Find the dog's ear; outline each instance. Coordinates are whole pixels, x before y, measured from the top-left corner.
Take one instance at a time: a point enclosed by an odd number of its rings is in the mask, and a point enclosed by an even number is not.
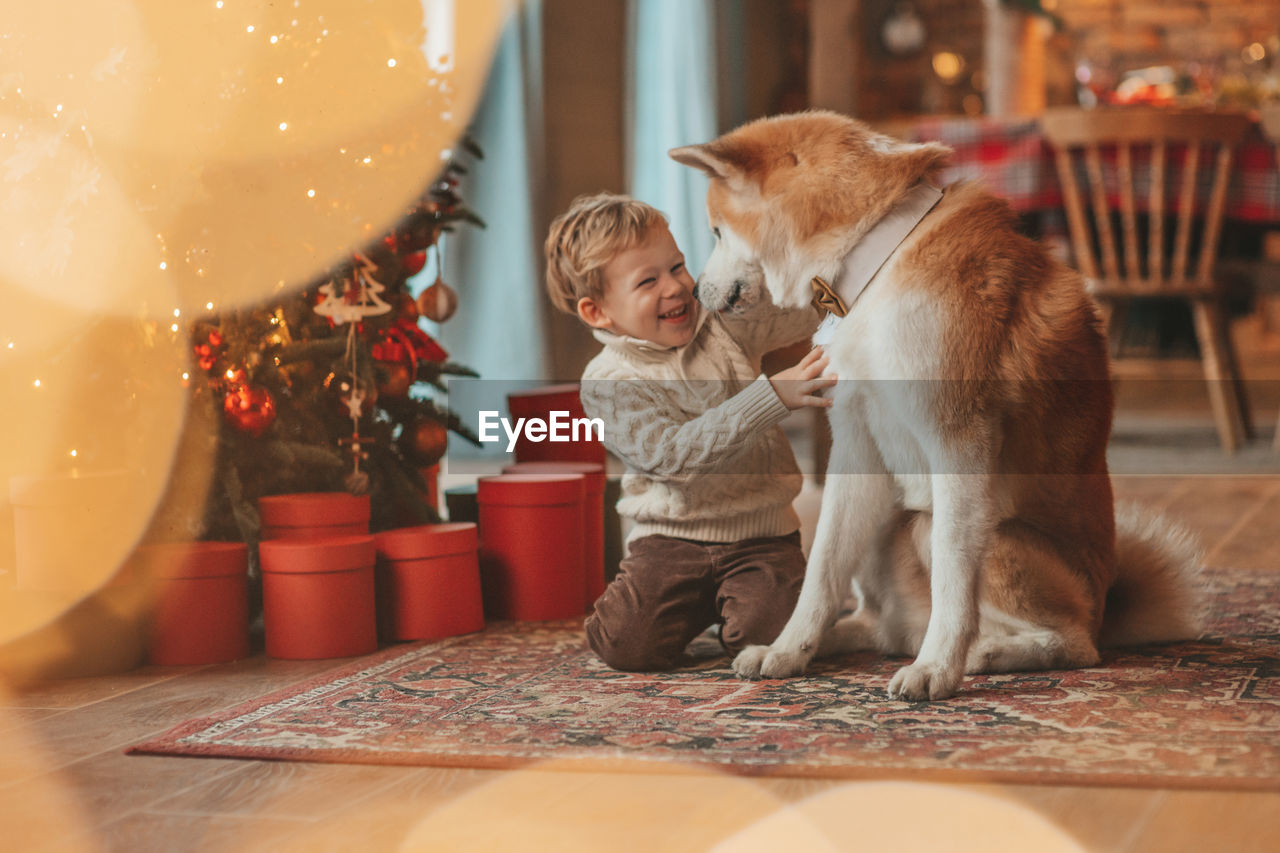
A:
[[[897,143],[887,154],[894,167],[914,180],[926,180],[935,181],[939,173],[949,164],[953,151],[950,147],[935,142],[925,143]]]
[[[708,144],[684,146],[671,149],[668,153],[672,159],[684,165],[698,169],[712,178],[730,179],[742,176],[742,168],[726,156],[724,151],[718,149],[713,142]]]

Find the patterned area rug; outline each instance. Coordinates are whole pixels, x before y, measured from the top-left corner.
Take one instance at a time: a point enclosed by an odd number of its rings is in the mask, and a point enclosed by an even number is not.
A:
[[[1213,619],[1208,633],[1196,642],[1106,653],[1100,666],[1083,670],[970,677],[959,695],[946,702],[915,704],[887,700],[885,686],[901,662],[868,654],[817,663],[807,677],[750,683],[736,679],[710,636],[695,641],[693,665],[670,674],[629,674],[609,670],[585,649],[579,625],[508,624],[446,642],[391,647],[304,684],[181,725],[131,752],[356,763],[512,767],[550,759],[628,770],[709,764],[736,773],[854,777],[886,776],[1106,785],[1143,785],[1274,790],[1280,783],[1280,573],[1234,571],[1209,574]]]

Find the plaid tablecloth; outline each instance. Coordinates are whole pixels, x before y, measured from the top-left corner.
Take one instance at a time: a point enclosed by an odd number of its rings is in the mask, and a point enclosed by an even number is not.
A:
[[[1044,213],[1062,209],[1062,194],[1052,151],[1034,119],[1022,120],[926,118],[894,130],[907,141],[938,141],[956,150],[952,166],[943,173],[944,184],[961,178],[981,181],[995,193],[1006,198],[1019,213]],[[1236,149],[1234,172],[1227,199],[1226,217],[1237,221],[1263,224],[1280,222],[1280,170],[1273,145],[1258,132]],[[1204,205],[1209,197],[1213,171],[1212,154],[1205,150],[1197,172],[1197,203]],[[1136,152],[1133,165],[1138,206],[1145,205],[1149,171]],[[1166,211],[1176,211],[1177,172],[1166,172]],[[1115,151],[1103,151],[1104,176],[1109,187],[1114,187]],[[1172,147],[1166,158],[1166,170],[1182,162],[1182,151]],[[1082,189],[1088,187],[1082,170],[1077,178]]]

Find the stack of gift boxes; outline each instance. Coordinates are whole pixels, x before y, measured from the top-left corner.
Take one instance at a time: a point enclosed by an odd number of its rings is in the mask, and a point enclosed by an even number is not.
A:
[[[334,492],[269,496],[259,500],[262,533],[259,545],[266,652],[271,657],[293,659],[344,657],[370,653],[383,641],[430,640],[480,631],[488,620],[544,621],[581,617],[605,588],[606,550],[618,550],[616,514],[606,523],[605,451],[600,441],[590,438],[574,442],[538,443],[523,440],[515,446],[515,462],[498,475],[481,477],[472,488],[447,493],[450,521],[369,534],[369,497]],[[228,541],[141,545],[128,564],[129,571],[153,580],[156,592],[146,643],[150,662],[161,665],[209,664],[234,660],[249,655],[248,547]],[[555,410],[582,417],[576,386],[557,386],[508,397],[513,417],[546,417]]]

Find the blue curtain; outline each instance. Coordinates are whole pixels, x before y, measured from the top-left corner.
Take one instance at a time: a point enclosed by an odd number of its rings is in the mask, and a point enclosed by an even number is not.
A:
[[[548,369],[544,323],[547,300],[540,279],[541,234],[535,232],[534,200],[541,196],[542,112],[541,0],[526,0],[513,16],[501,38],[487,85],[472,122],[472,135],[484,150],[485,158],[470,164],[470,173],[459,188],[464,199],[488,224],[484,231],[463,224],[442,239],[444,280],[459,293],[459,307],[454,317],[442,325],[427,324],[429,333],[437,335],[453,360],[474,368],[484,379],[543,379]],[[414,282],[419,291],[434,282],[435,269],[425,269]]]
[[[711,0],[629,0],[628,52],[627,167],[630,194],[661,209],[668,217],[673,235],[684,253],[691,272],[700,272],[713,247],[707,223],[705,209],[706,178],[699,172],[671,161],[666,152],[672,147],[709,141],[717,135],[715,3]]]

